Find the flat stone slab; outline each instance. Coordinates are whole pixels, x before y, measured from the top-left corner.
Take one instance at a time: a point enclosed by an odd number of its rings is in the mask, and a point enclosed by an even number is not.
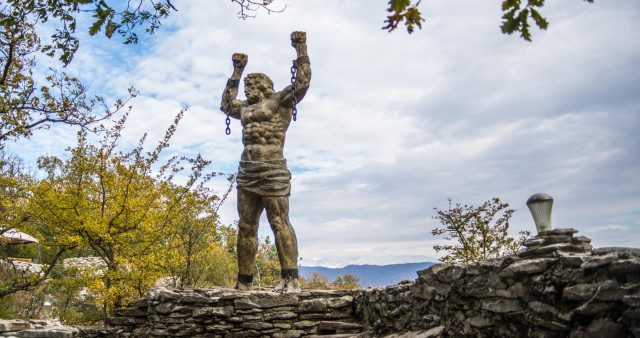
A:
[[[496,313],[507,313],[521,311],[522,307],[520,305],[518,300],[512,299],[501,299],[486,299],[482,301],[482,309],[490,311]]]
[[[543,272],[547,269],[549,265],[557,260],[553,258],[538,258],[534,259],[527,259],[519,261],[513,263],[503,270],[499,275],[509,277],[519,273],[531,274]]]
[[[601,256],[593,256],[587,259],[581,266],[581,268],[586,269],[592,269],[607,265],[618,259],[619,257],[618,253],[614,252],[609,254]]]
[[[571,228],[556,228],[558,229],[554,229],[546,231],[541,232],[537,237],[549,236],[560,235],[572,235],[579,232],[578,231],[578,230]]]
[[[592,254],[596,256],[601,255],[605,255],[614,252],[618,253],[621,255],[628,255],[632,257],[640,257],[640,248],[618,247],[605,247],[603,248],[594,249]]]
[[[608,269],[610,273],[614,274],[618,274],[635,273],[640,272],[640,258],[636,258],[632,259],[627,259],[619,260],[615,262],[612,262]]]
[[[364,327],[360,324],[335,321],[323,321],[318,324],[318,329],[322,331],[328,331],[349,330],[360,330]]]
[[[298,296],[291,294],[284,294],[282,295],[278,294],[273,293],[269,294],[249,295],[245,297],[234,299],[234,307],[237,309],[270,308],[288,306],[298,306],[300,302]]]

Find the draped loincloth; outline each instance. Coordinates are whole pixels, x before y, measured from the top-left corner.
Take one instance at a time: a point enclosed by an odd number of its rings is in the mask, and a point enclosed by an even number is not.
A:
[[[237,184],[237,188],[249,191],[261,196],[289,196],[291,186],[290,182],[291,178],[291,174],[286,165],[286,160],[276,160],[272,161],[241,161],[238,169]]]

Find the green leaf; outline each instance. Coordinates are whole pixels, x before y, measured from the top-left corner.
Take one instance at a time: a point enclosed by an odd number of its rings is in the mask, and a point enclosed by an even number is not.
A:
[[[502,4],[502,11],[506,11],[510,9],[519,9],[520,7],[520,1],[518,0],[504,0]]]
[[[518,29],[518,22],[516,21],[515,14],[517,10],[517,9],[514,8],[503,15],[503,22],[501,26],[502,33],[511,34]]]
[[[543,17],[539,14],[539,12],[534,9],[531,9],[531,15],[534,20],[536,23],[536,24],[540,29],[545,30],[548,28],[548,21]]]
[[[531,35],[529,30],[529,26],[530,26],[528,22],[529,11],[530,10],[526,9],[522,11],[521,11],[518,17],[519,22],[520,20],[520,25],[521,37],[527,41],[531,41]]]
[[[405,16],[406,20],[407,29],[409,33],[412,33],[414,29],[413,25],[417,25],[420,29],[422,28],[421,21],[425,21],[425,20],[421,18],[421,15],[417,8],[409,8],[406,12]]]
[[[529,0],[528,7],[543,7],[544,5],[544,0]]]
[[[117,28],[115,23],[110,19],[107,23],[106,27],[105,28],[105,35],[109,38],[111,38],[116,29]]]
[[[398,13],[401,12],[411,5],[411,1],[409,0],[390,0],[389,2],[390,6],[391,7],[389,8]]]
[[[89,30],[89,34],[92,36],[93,36],[99,32],[101,28],[105,21],[105,18],[100,18],[94,22],[91,26]]]

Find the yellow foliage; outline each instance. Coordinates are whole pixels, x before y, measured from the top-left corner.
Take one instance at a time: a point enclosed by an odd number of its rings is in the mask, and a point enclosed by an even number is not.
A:
[[[189,286],[210,282],[226,282],[233,261],[222,248],[221,237],[214,208],[218,199],[203,184],[214,175],[203,172],[209,162],[199,157],[178,159],[173,157],[163,164],[159,163],[161,151],[166,148],[182,115],[182,111],[169,128],[163,140],[151,151],[144,150],[145,136],[141,139],[137,147],[128,152],[117,151],[116,148],[126,117],[117,122],[97,145],[90,143],[84,130],[78,133],[78,145],[69,151],[69,157],[61,159],[53,156],[39,158],[39,167],[47,173],[46,178],[32,183],[30,208],[36,230],[40,230],[45,244],[87,252],[102,259],[107,268],[87,280],[91,290],[109,311],[144,295],[149,287],[153,286],[158,278],[169,275],[178,277]],[[184,172],[181,161],[190,163],[186,184],[178,185],[173,182],[174,175]]]

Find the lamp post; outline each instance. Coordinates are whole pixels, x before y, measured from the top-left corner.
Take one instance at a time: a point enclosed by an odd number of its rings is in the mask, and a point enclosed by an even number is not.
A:
[[[542,232],[551,230],[551,214],[553,202],[553,198],[549,195],[544,193],[536,193],[529,198],[526,203],[531,212],[535,222],[538,234]]]
[[[52,311],[52,304],[48,301],[44,301],[42,304],[41,315],[42,319],[46,320],[50,319]]]

